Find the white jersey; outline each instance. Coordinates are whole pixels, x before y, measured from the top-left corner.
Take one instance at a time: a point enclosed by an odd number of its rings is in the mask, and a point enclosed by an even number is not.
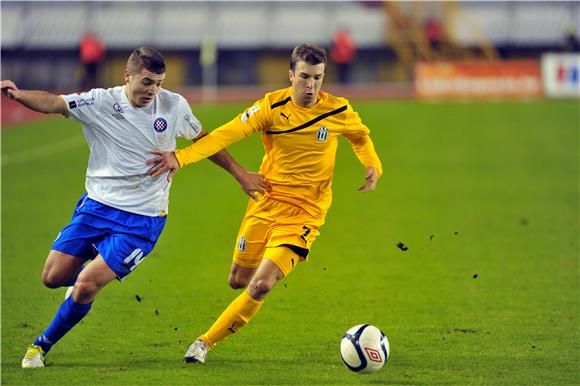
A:
[[[95,89],[79,94],[62,95],[68,108],[69,117],[82,123],[84,134],[90,149],[90,154],[86,176],[86,190],[90,198],[112,207],[134,213],[149,216],[164,216],[168,211],[168,204],[170,184],[167,180],[167,174],[154,178],[148,175],[146,171],[153,165],[147,165],[146,161],[156,155],[149,152],[155,149],[174,151],[176,147],[176,136],[192,140],[200,134],[202,127],[198,119],[194,116],[188,103],[181,95],[160,89],[154,100],[145,107],[133,107],[126,96],[124,85],[109,89]]]

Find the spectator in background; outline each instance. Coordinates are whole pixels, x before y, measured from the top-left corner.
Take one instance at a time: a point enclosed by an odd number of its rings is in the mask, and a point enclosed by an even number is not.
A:
[[[576,52],[580,51],[580,43],[576,36],[576,30],[575,25],[571,24],[566,26],[565,31],[563,50],[565,52]]]
[[[444,28],[442,24],[436,16],[430,16],[427,20],[425,27],[425,35],[432,49],[436,51],[440,49],[442,44],[444,40],[444,34],[445,36]]]
[[[80,45],[80,59],[84,67],[84,74],[81,86],[83,90],[91,89],[96,87],[97,83],[98,68],[104,57],[105,53],[105,48],[103,43],[95,36],[91,30],[88,30],[81,40]]]
[[[356,45],[349,32],[346,28],[340,27],[335,33],[333,39],[333,45],[330,51],[330,55],[331,57],[337,65],[337,73],[339,84],[346,84],[351,81],[350,76],[352,63],[354,60],[356,52]]]

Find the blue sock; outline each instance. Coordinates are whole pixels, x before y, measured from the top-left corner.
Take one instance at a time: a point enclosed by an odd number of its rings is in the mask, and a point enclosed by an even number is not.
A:
[[[34,344],[42,347],[45,353],[49,351],[54,344],[55,344],[87,314],[92,306],[92,302],[87,304],[80,304],[75,302],[72,296],[70,296],[60,306],[53,320],[46,330],[39,337],[35,339]]]
[[[68,287],[74,285],[79,275],[86,266],[87,265],[82,265],[77,271],[74,275],[65,282],[64,282],[62,286]]]

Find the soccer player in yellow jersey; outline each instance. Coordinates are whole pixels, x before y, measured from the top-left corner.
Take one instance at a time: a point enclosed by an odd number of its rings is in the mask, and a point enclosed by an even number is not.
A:
[[[207,351],[250,321],[260,309],[266,296],[280,280],[291,272],[297,263],[305,260],[324,220],[332,199],[331,186],[338,140],[341,135],[346,137],[361,163],[366,167],[365,182],[359,191],[373,191],[382,172],[381,163],[376,153],[367,128],[347,100],[321,91],[327,60],[325,50],[311,45],[303,44],[294,48],[291,57],[289,75],[291,87],[269,93],[240,115],[192,145],[174,152],[154,151],[157,156],[147,162],[154,165],[149,171],[150,175],[157,176],[169,169],[171,175],[180,168],[208,157],[233,143],[254,133],[261,133],[266,152],[260,170],[270,184],[269,189],[253,192],[238,234],[229,280],[230,286],[235,289],[246,288],[227,308],[210,328],[190,346],[184,358],[186,362],[205,362]]]

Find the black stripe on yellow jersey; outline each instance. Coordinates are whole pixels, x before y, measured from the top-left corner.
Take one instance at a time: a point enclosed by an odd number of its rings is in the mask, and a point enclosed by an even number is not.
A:
[[[277,107],[282,106],[289,102],[291,99],[291,97],[287,97],[287,98],[281,101],[275,103],[270,106],[271,109],[273,109]]]
[[[293,132],[306,128],[330,116],[341,113],[347,109],[346,105],[339,108],[323,114],[297,127],[288,130],[280,131],[272,131],[270,130],[266,131],[266,134],[281,134]]]

